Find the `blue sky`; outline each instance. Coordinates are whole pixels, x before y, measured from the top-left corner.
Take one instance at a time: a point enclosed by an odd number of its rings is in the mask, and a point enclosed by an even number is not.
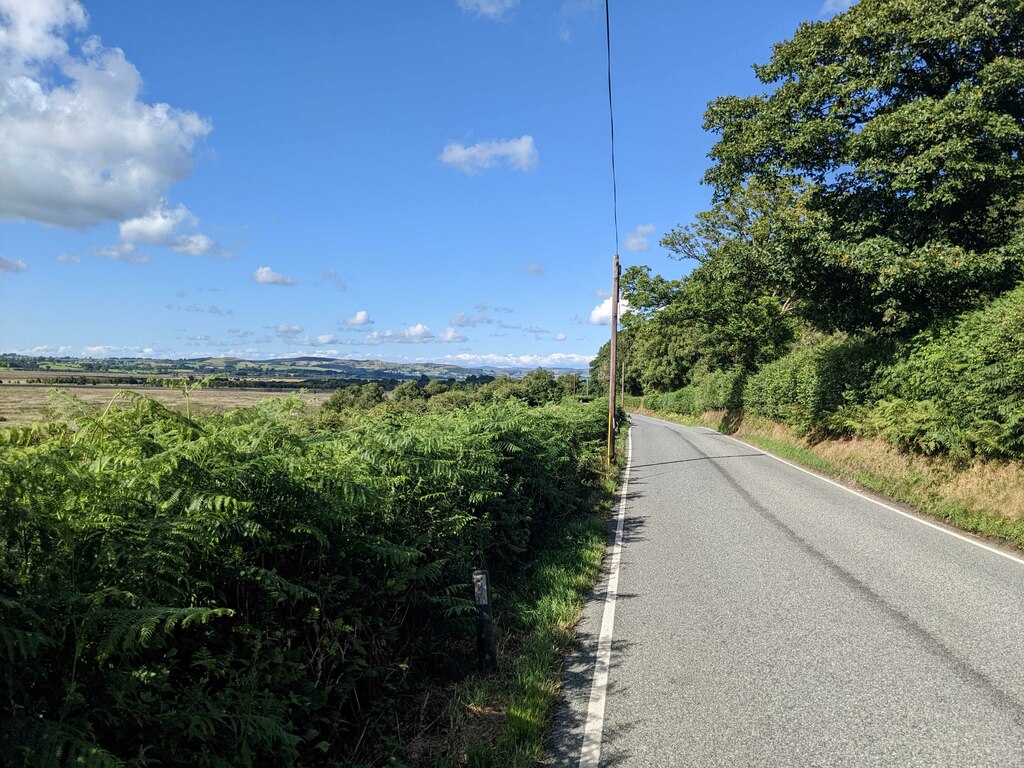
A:
[[[118,0],[0,0],[0,351],[59,355],[191,357],[228,354],[256,359],[292,355],[496,365],[584,366],[608,336],[601,306],[610,287],[612,228],[603,4],[589,0],[462,0],[274,3],[222,2],[128,3]],[[671,277],[689,269],[658,248],[659,236],[706,206],[710,192],[699,184],[713,138],[701,130],[702,114],[710,98],[758,89],[750,65],[768,60],[772,44],[790,36],[798,24],[842,10],[844,0],[611,2],[621,255],[624,265],[643,263]]]

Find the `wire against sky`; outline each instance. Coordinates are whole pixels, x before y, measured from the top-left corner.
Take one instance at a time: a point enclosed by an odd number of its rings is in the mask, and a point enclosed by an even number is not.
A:
[[[606,41],[608,80],[608,96],[611,144],[611,159],[613,202],[613,212],[615,243],[615,253],[619,253],[619,235],[617,209],[617,194],[615,148],[615,134],[612,92],[612,73],[609,0],[605,0]]]

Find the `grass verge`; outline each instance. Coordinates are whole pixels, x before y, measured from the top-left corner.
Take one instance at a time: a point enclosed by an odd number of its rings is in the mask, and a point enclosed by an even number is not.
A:
[[[562,662],[575,643],[575,627],[599,573],[608,538],[608,520],[625,457],[620,454],[620,461],[605,477],[604,491],[591,516],[553,528],[538,548],[539,555],[520,581],[495,598],[495,620],[500,670],[492,675],[473,675],[458,683],[446,695],[448,702],[441,742],[429,761],[415,760],[409,764],[422,765],[431,764],[444,768],[467,766],[474,768],[528,768],[542,759],[551,709],[560,688]]]
[[[697,416],[657,413],[637,408],[638,413],[692,426],[704,426],[738,437],[751,444],[798,464],[910,505],[920,511],[967,532],[979,534],[1024,550],[1024,463],[997,461],[959,461],[944,457],[926,457],[903,452],[879,439],[853,438],[833,438],[817,439],[801,437],[783,425],[755,416],[710,412]]]

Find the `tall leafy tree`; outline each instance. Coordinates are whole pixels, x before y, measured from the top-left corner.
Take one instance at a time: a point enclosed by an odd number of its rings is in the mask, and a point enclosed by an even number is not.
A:
[[[1024,4],[1019,0],[864,0],[830,21],[802,24],[791,40],[776,45],[770,63],[754,68],[759,79],[774,90],[747,98],[728,96],[710,103],[705,127],[719,135],[705,179],[714,188],[717,207],[757,190],[776,196],[782,204],[761,211],[759,228],[772,234],[775,246],[761,251],[773,284],[790,287],[802,313],[821,328],[914,330],[940,314],[959,310],[987,292],[1002,290],[1019,280],[1024,244]]]
[[[623,276],[623,292],[634,311],[623,319],[637,337],[636,362],[640,382],[646,390],[667,391],[688,384],[690,370],[699,365],[714,371],[739,367],[749,370],[778,355],[793,338],[795,269],[783,266],[789,257],[788,244],[802,228],[793,226],[783,239],[764,227],[765,223],[779,220],[766,215],[780,199],[753,185],[698,216],[692,225],[671,230],[660,243],[681,260],[697,261],[697,268],[679,281],[651,275],[648,267],[630,267]]]

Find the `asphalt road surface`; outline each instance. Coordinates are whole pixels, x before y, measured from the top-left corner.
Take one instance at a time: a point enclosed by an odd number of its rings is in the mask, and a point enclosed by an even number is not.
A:
[[[618,573],[606,573],[588,606],[580,628],[580,649],[566,663],[565,690],[548,746],[549,764],[571,766],[1024,766],[1024,562],[925,524],[715,432],[634,416]],[[602,620],[607,628],[609,578],[616,590],[606,686],[594,687]],[[580,756],[589,717],[588,746]]]

